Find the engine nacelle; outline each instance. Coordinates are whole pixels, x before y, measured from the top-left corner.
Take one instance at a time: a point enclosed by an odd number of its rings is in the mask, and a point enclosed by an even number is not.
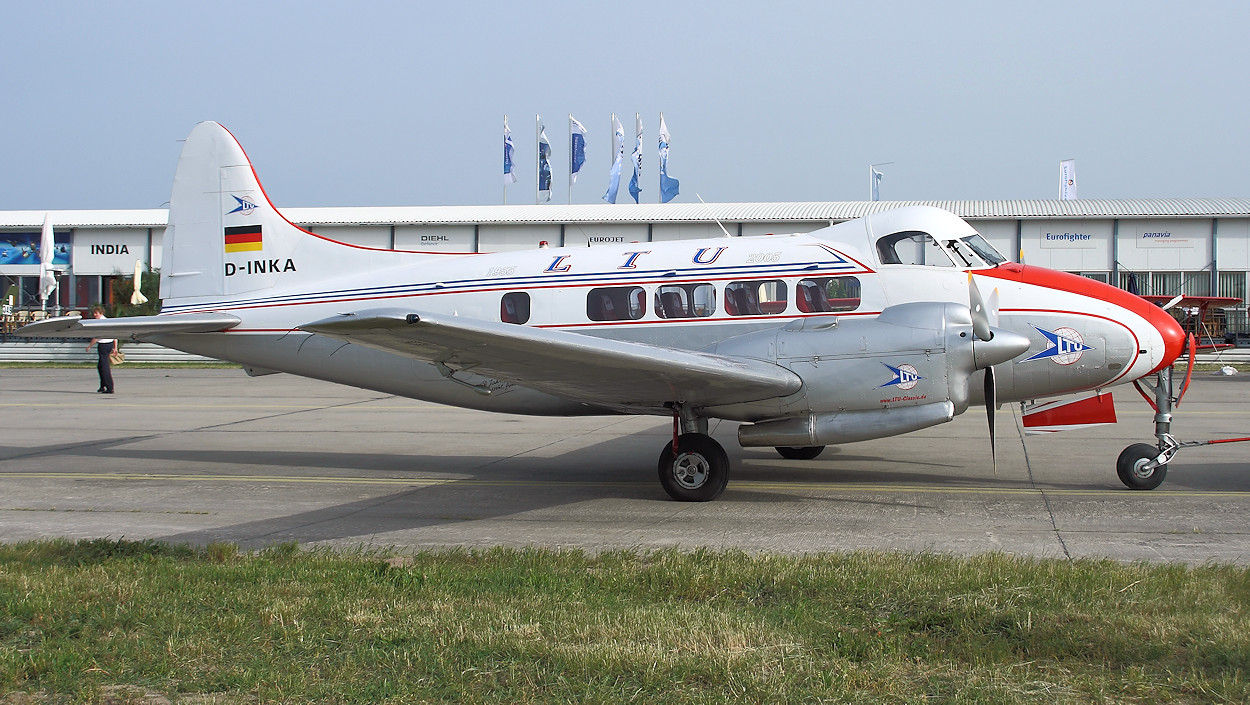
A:
[[[901,408],[857,411],[852,410],[779,419],[743,425],[738,428],[739,444],[744,447],[797,447],[833,445],[896,435],[922,429],[952,420],[955,415],[954,404],[948,401]]]
[[[992,341],[976,340],[969,308],[955,303],[920,302],[887,307],[876,319],[817,317],[796,320],[779,329],[761,331],[720,342],[708,352],[767,359],[791,370],[803,379],[803,389],[789,397],[708,409],[710,415],[757,423],[739,428],[739,439],[743,446],[805,446],[834,444],[890,436],[946,422],[967,409],[972,385],[980,386],[979,368],[1011,359],[1029,348],[1026,337],[995,329]]]

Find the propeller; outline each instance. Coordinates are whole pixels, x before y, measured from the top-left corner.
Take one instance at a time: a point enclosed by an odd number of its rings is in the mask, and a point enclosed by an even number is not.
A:
[[[981,294],[972,274],[969,272],[969,304],[973,325],[973,331],[976,338],[984,343],[990,343],[995,337],[993,327],[998,321],[999,293],[997,289],[993,291],[987,304]],[[996,399],[996,383],[993,362],[976,354],[978,346],[974,341],[974,355],[978,367],[984,368],[983,389],[991,447],[992,462],[996,476],[996,430],[995,423]],[[989,357],[990,348],[999,346],[981,345],[985,357]]]
[[[983,341],[989,341],[994,337],[991,328],[989,311],[970,272],[968,276],[969,286],[969,302],[973,323],[973,331],[977,338]]]

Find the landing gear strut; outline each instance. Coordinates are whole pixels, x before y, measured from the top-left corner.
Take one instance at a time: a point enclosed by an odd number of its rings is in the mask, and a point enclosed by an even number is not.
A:
[[[659,457],[658,472],[661,484],[670,497],[677,501],[704,502],[713,500],[720,496],[727,485],[730,465],[727,454],[721,445],[707,434],[707,419],[695,416],[685,405],[677,405],[674,410],[674,437],[671,443],[666,444]]]
[[[1179,397],[1173,397],[1172,370],[1170,366],[1157,371],[1154,384],[1144,383],[1140,379],[1133,383],[1155,410],[1155,435],[1158,440],[1158,447],[1145,444],[1134,444],[1124,449],[1117,461],[1117,473],[1122,482],[1132,490],[1149,490],[1158,487],[1166,477],[1167,465],[1182,445],[1170,434],[1173,407],[1179,401]],[[1152,400],[1143,387],[1151,392]]]
[[[1182,389],[1177,396],[1173,396],[1173,369],[1169,366],[1157,372],[1154,385],[1137,379],[1133,384],[1155,410],[1155,435],[1158,440],[1157,447],[1146,444],[1135,444],[1126,448],[1120,455],[1117,462],[1117,473],[1123,483],[1131,489],[1149,490],[1158,487],[1163,481],[1167,472],[1167,465],[1183,447],[1188,447],[1250,441],[1250,437],[1194,441],[1178,441],[1170,432],[1173,408],[1179,404],[1192,374],[1193,364],[1193,353]],[[1191,339],[1190,350],[1195,350]]]

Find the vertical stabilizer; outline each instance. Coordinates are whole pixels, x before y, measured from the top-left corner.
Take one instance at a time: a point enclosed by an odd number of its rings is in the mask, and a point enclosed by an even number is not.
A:
[[[242,147],[224,127],[212,121],[197,124],[186,140],[179,159],[170,201],[169,222],[163,245],[161,295],[163,300],[209,304],[282,284],[294,284],[296,278],[318,268],[318,261],[334,260],[335,255],[325,249],[347,249],[336,243],[322,241],[288,222],[269,202]],[[308,240],[320,240],[305,251],[302,263],[296,265],[295,250]]]

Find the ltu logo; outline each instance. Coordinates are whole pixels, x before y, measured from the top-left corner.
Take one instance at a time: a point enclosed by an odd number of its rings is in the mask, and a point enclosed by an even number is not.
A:
[[[893,375],[892,379],[879,387],[896,386],[902,390],[909,390],[915,387],[922,378],[918,373],[918,370],[913,366],[909,364],[902,364],[897,367],[882,363],[890,370]]]
[[[1082,335],[1074,329],[1067,327],[1058,328],[1052,332],[1033,326],[1047,340],[1047,346],[1041,351],[1021,362],[1025,362],[1048,358],[1060,365],[1069,365],[1078,361],[1085,351],[1095,349],[1084,343]]]
[[[242,197],[232,195],[238,204],[237,207],[226,214],[241,213],[245,216],[251,215],[257,206],[251,198],[246,196]]]

